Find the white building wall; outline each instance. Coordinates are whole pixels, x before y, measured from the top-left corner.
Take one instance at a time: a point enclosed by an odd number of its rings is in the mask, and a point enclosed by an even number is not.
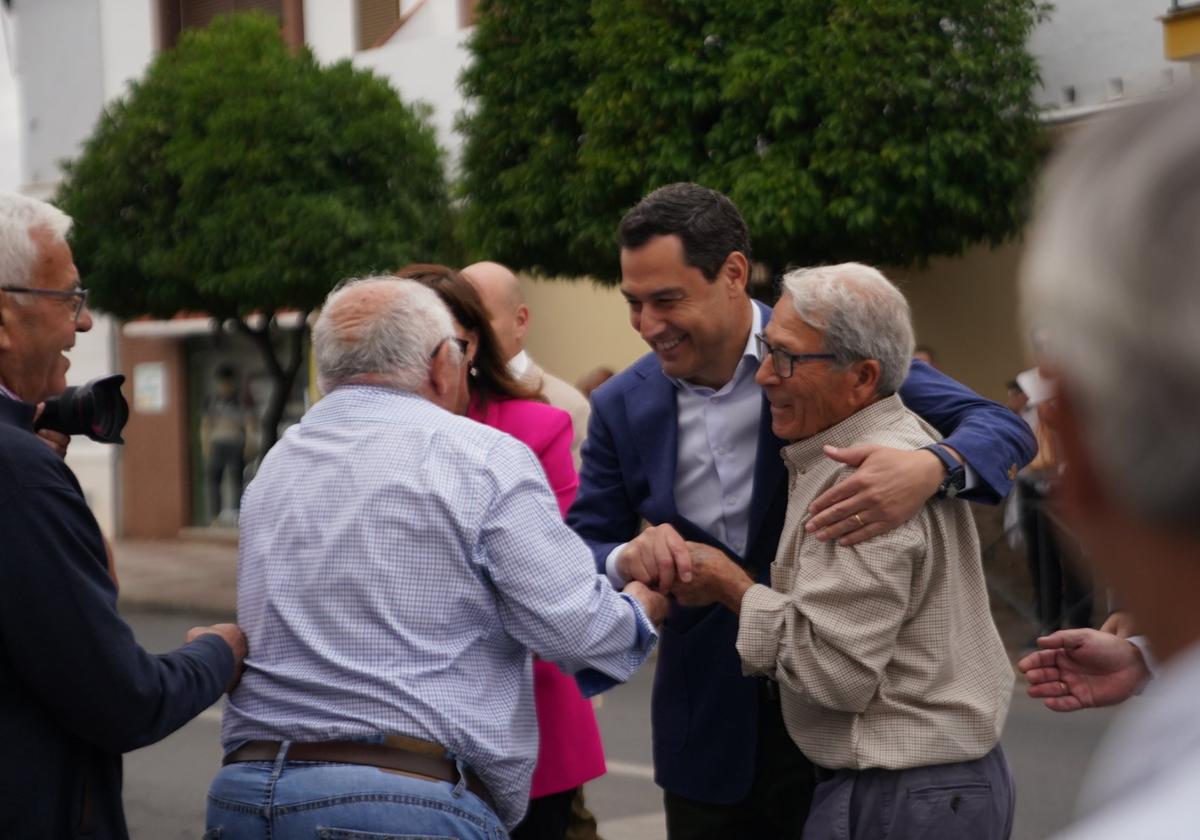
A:
[[[1029,41],[1029,49],[1039,61],[1043,83],[1038,102],[1048,109],[1099,106],[1120,95],[1118,87],[1126,98],[1143,95],[1186,80],[1189,73],[1188,66],[1164,59],[1162,27],[1159,17],[1167,11],[1170,0],[1055,0],[1051,16],[1036,29]],[[1065,92],[1068,87],[1075,90],[1075,101],[1071,102]]]
[[[60,160],[76,156],[83,141],[91,132],[107,97],[122,90],[126,79],[140,73],[149,54],[150,0],[14,0],[12,7],[16,81],[19,91],[21,163],[19,190],[43,199],[51,198],[61,177]],[[67,460],[77,477],[104,533],[115,534],[118,511],[116,469],[119,447],[100,445],[78,436],[71,444]],[[114,327],[110,318],[97,315],[92,331],[79,335],[71,356],[68,384],[78,385],[116,370]]]
[[[436,130],[439,144],[448,152],[448,171],[452,178],[456,172],[462,141],[452,128],[455,116],[463,108],[463,100],[457,85],[458,74],[469,58],[465,43],[469,30],[453,30],[448,32],[415,39],[396,37],[381,47],[357,53],[353,59],[356,66],[369,69],[388,79],[406,103],[411,105],[418,101],[429,104],[433,110],[430,119]],[[454,5],[448,0],[437,0],[447,6]]]
[[[305,35],[306,42],[320,63],[328,64],[350,57],[356,50],[356,19],[357,3],[352,0],[305,0],[303,7]]]
[[[105,101],[125,95],[129,82],[140,77],[153,57],[155,48],[155,20],[156,14],[152,0],[99,0],[100,33],[103,80],[103,96]]]

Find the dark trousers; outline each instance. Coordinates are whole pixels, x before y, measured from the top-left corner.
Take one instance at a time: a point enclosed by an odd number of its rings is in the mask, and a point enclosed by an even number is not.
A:
[[[1015,804],[1015,794],[1012,777],[999,744],[983,757],[973,761],[896,770],[883,769],[818,771],[819,780],[803,838],[807,840],[874,840],[885,837],[889,840],[1007,840],[1011,834]]]
[[[1061,628],[1090,627],[1093,600],[1090,583],[1075,570],[1064,554],[1052,519],[1048,513],[1041,483],[1035,480],[1022,478],[1020,484],[1021,521],[1030,573],[1035,595],[1035,605],[1040,633],[1047,634]]]
[[[578,790],[577,788],[540,797],[530,800],[529,808],[522,820],[510,833],[511,840],[561,840],[565,837],[570,817],[572,803]]]
[[[242,490],[243,475],[245,467],[244,444],[237,442],[227,442],[213,441],[207,465],[207,472],[210,519],[214,519],[222,512],[222,482],[225,471],[230,470],[232,474],[234,489],[232,501],[232,510],[238,511]]]
[[[784,724],[777,689],[763,682],[759,703],[759,728],[754,782],[749,796],[740,803],[729,805],[700,802],[664,792],[668,840],[800,840],[812,798],[815,781],[813,766],[791,739]]]

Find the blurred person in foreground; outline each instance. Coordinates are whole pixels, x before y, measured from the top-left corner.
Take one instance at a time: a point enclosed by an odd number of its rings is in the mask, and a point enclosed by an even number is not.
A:
[[[877,269],[853,263],[793,271],[783,278],[783,294],[759,341],[764,355],[756,376],[770,403],[773,433],[789,443],[781,452],[788,471],[787,514],[767,587],[717,549],[689,542],[694,560],[690,582],[676,581],[672,593],[686,606],[720,603],[738,617],[737,648],[745,675],[764,675],[778,685],[788,734],[815,765],[817,782],[803,840],[966,838],[1004,840],[1011,832],[1014,804],[1013,781],[999,741],[1011,697],[1013,671],[991,617],[976,528],[966,501],[931,498],[914,517],[889,532],[848,547],[817,539],[803,528],[814,498],[853,472],[824,456],[823,448],[874,445],[915,449],[939,440],[938,432],[905,407],[897,393],[909,370],[914,336],[906,298]]]
[[[1194,709],[1200,689],[1200,446],[1195,445],[1200,403],[1200,243],[1195,229],[1200,213],[1200,100],[1173,98],[1123,109],[1098,121],[1064,144],[1043,185],[1043,198],[1022,270],[1022,305],[1027,326],[1047,330],[1046,367],[1054,372],[1058,390],[1052,422],[1068,465],[1060,486],[1060,513],[1081,541],[1085,557],[1115,593],[1145,636],[1161,668],[1158,676],[1111,727],[1094,759],[1080,794],[1078,822],[1062,836],[1087,840],[1195,837],[1200,822],[1200,719]],[[1145,682],[1147,664],[1132,641],[1099,631],[1065,630],[1039,640],[1042,650],[1019,663],[1032,683],[1029,693],[1064,711],[1119,702]]]
[[[447,308],[429,287],[390,276],[353,281],[330,293],[314,328],[313,343],[322,398],[269,452],[243,500],[238,578],[238,612],[255,651],[242,684],[227,703],[223,724],[224,766],[210,785],[208,827],[226,837],[310,838],[323,831],[492,839],[518,823],[525,810],[537,746],[530,651],[601,687],[627,679],[649,654],[666,601],[640,585],[618,595],[591,565],[586,547],[564,524],[543,472],[526,445],[452,412],[462,403],[464,349]]]
[[[245,651],[245,638],[233,624],[191,629],[186,646],[160,656],[143,651],[116,609],[116,589],[103,536],[72,471],[33,431],[40,404],[66,390],[67,356],[78,334],[90,329],[93,322],[66,237],[72,220],[51,205],[19,195],[0,192],[0,531],[5,537],[0,559],[0,740],[4,758],[0,772],[0,838],[122,838],[128,836],[122,804],[122,753],[159,741],[214,703],[232,682]]]
[[[653,350],[595,390],[578,496],[567,517],[616,586],[635,579],[669,591],[672,581],[689,576],[691,559],[683,539],[716,545],[766,583],[784,521],[788,478],[766,400],[754,378],[764,356],[754,338],[771,320],[771,308],[749,298],[750,237],[743,217],[727,196],[692,182],[655,189],[626,214],[620,225],[621,292],[628,304],[630,324]],[[662,634],[651,709],[656,784],[663,788],[668,835],[674,840],[798,839],[814,784],[811,767],[784,727],[778,694],[766,679],[744,677],[736,648],[737,617],[721,607],[690,608],[673,604]],[[939,443],[916,449],[872,445],[824,451],[829,458],[856,468],[853,474],[815,499],[804,529],[815,538],[850,545],[884,534],[910,519],[935,494],[995,503],[1005,496],[1017,471],[1033,454],[1033,437],[1020,419],[923,363],[915,361],[899,392],[904,402],[947,437]]]
[[[525,339],[530,324],[531,314],[516,276],[509,268],[496,262],[481,261],[462,268],[462,276],[474,286],[486,308],[499,350],[514,377],[541,394],[548,403],[565,411],[570,415],[573,427],[571,450],[576,471],[581,463],[581,449],[586,437],[590,410],[587,397],[567,382],[547,372],[533,360],[525,349]]]
[[[575,498],[579,480],[571,456],[572,422],[567,412],[541,401],[535,388],[514,378],[498,346],[484,306],[476,289],[454,270],[442,265],[412,264],[396,271],[398,277],[413,279],[434,290],[453,316],[456,337],[466,342],[461,397],[454,411],[517,438],[532,450],[543,469],[563,516]],[[591,702],[583,698],[575,681],[552,663],[535,657],[533,667],[534,691],[538,728],[538,758],[532,778],[529,809],[521,823],[510,832],[513,840],[560,840],[565,836],[575,795],[583,783],[606,773],[603,746]]]

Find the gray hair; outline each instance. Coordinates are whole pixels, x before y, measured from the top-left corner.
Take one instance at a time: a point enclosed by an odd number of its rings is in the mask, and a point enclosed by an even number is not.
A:
[[[454,336],[453,321],[449,311],[434,291],[416,282],[383,275],[348,280],[328,295],[312,332],[319,386],[324,393],[365,377],[400,390],[418,391],[428,378],[432,356],[441,343]],[[363,317],[347,319],[345,309],[356,306],[362,309],[362,302],[354,299],[373,292],[381,292]]]
[[[24,286],[29,283],[37,256],[37,248],[30,236],[31,229],[46,228],[51,233],[55,241],[64,241],[72,225],[71,218],[55,207],[45,202],[16,193],[0,192],[0,287]]]
[[[1172,99],[1134,107],[1098,122],[1064,145],[1043,183],[1040,208],[1021,270],[1022,316],[1027,327],[1045,334],[1042,356],[1060,372],[1081,410],[1083,442],[1107,488],[1118,501],[1149,520],[1200,530],[1200,446],[1196,446],[1196,429],[1200,416],[1200,199],[1200,99]]]
[[[844,369],[857,362],[872,359],[879,361],[881,372],[876,391],[879,396],[889,396],[897,391],[908,375],[914,346],[914,337],[909,306],[903,294],[877,269],[858,263],[844,263],[837,265],[797,269],[783,276],[783,289],[790,295],[796,312],[805,323],[822,333],[823,349],[835,356],[833,364]]]

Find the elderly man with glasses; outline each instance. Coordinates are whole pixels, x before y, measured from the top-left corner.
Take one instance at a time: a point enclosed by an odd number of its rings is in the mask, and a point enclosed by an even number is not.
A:
[[[93,323],[66,238],[72,220],[48,204],[18,195],[0,193],[0,528],[5,546],[0,558],[0,736],[5,761],[0,762],[0,837],[127,837],[121,798],[121,753],[158,741],[211,705],[232,682],[245,652],[245,639],[234,624],[192,629],[187,646],[159,657],[143,651],[116,610],[116,588],[108,572],[105,542],[71,469],[34,435],[33,422],[39,403],[66,390],[67,352]]]
[[[738,616],[737,648],[745,675],[763,675],[778,683],[787,731],[815,767],[818,783],[803,838],[1006,838],[1011,830],[1014,800],[1011,776],[998,743],[1011,697],[1013,673],[990,613],[976,532],[967,503],[949,498],[930,499],[913,518],[889,532],[851,546],[817,540],[804,527],[816,496],[848,477],[851,470],[825,457],[823,448],[872,444],[913,450],[935,443],[938,433],[903,405],[897,393],[909,370],[914,340],[908,306],[902,294],[876,270],[857,263],[791,272],[784,280],[784,293],[758,342],[763,357],[756,378],[767,394],[773,433],[789,443],[781,452],[789,474],[787,514],[767,587],[715,548],[692,543],[693,580],[675,583],[673,592],[681,602],[695,607],[719,602]]]

